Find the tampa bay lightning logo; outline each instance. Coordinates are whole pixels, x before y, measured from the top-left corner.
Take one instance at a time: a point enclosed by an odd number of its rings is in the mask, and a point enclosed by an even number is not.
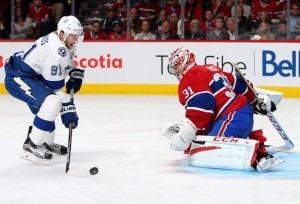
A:
[[[57,51],[60,56],[65,57],[67,53],[66,48],[64,47],[59,47]]]

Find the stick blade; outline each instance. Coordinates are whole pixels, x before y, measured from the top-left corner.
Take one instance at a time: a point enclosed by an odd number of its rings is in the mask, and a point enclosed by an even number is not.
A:
[[[89,173],[89,169],[77,168],[73,168],[73,167],[69,169],[66,173],[66,175],[70,176],[79,177],[84,177],[91,176],[90,171]]]

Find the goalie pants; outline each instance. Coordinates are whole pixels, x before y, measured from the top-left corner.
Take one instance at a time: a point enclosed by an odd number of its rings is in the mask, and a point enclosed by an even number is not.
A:
[[[209,131],[209,135],[212,136],[217,136],[241,138],[246,138],[251,134],[253,127],[253,122],[254,124],[253,117],[253,111],[251,106],[248,102],[244,107],[240,109],[230,113],[218,119],[210,126]]]

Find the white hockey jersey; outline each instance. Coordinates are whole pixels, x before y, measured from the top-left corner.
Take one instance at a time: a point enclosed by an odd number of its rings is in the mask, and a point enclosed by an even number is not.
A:
[[[53,32],[48,35],[40,38],[26,51],[24,53],[22,57],[24,62],[28,65],[41,77],[41,81],[45,84],[51,89],[56,90],[63,88],[64,86],[65,79],[69,71],[74,68],[74,64],[72,59],[75,53],[76,48],[74,45],[72,50],[68,50],[68,49],[60,40],[56,33]]]

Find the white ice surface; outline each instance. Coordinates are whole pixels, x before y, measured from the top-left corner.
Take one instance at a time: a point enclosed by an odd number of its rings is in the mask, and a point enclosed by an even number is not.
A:
[[[176,96],[117,96],[103,95],[75,96],[75,102],[80,119],[78,128],[74,130],[71,163],[71,168],[76,168],[88,171],[92,167],[97,166],[99,170],[98,176],[78,177],[67,176],[65,172],[66,156],[55,156],[50,166],[44,166],[35,164],[20,158],[23,143],[29,126],[32,122],[33,117],[25,104],[7,95],[0,95],[0,204],[13,204],[18,203],[31,204],[40,203],[51,204],[56,203],[71,204],[113,204],[117,203],[132,204],[231,204],[256,204],[260,203],[269,204],[279,204],[283,203],[300,204],[300,155],[299,151],[300,99],[283,99],[275,115],[288,134],[293,140],[296,146],[290,153],[284,153],[280,154],[287,162],[270,173],[246,172],[193,168],[187,166],[186,157],[180,152],[175,152],[169,149],[159,138],[159,130],[166,122],[180,122],[184,115],[184,110],[178,102]],[[259,117],[257,122],[264,130],[269,139],[269,144],[282,145],[282,140],[266,118]],[[68,131],[57,118],[56,142],[67,145]]]

